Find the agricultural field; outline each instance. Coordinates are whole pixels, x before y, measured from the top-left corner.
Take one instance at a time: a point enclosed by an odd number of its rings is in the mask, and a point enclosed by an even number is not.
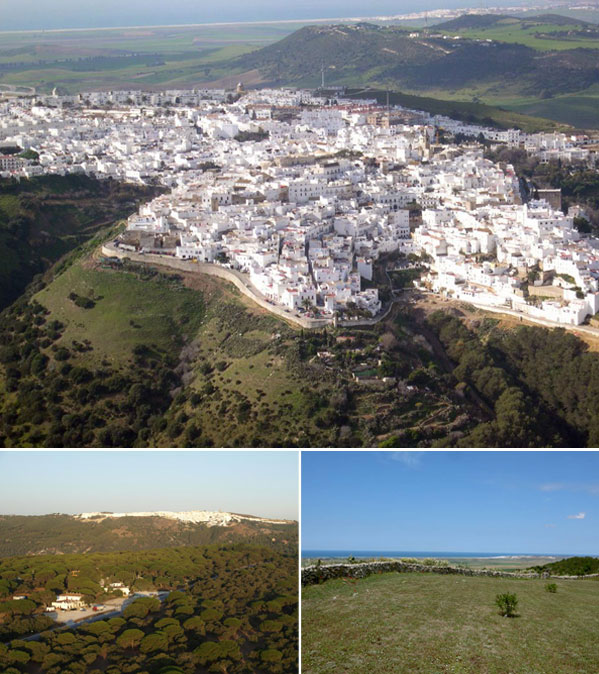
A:
[[[438,28],[449,34],[471,39],[490,40],[525,45],[540,51],[566,50],[580,48],[599,49],[599,26],[572,18],[555,15],[545,15],[525,18],[495,15],[479,16],[468,15],[439,25]],[[486,18],[489,25],[484,25]]]
[[[355,581],[340,579],[304,588],[302,602],[302,671],[306,674],[360,674],[367,671],[380,673],[459,674],[484,672],[488,674],[530,673],[595,674],[599,658],[599,646],[595,637],[599,626],[599,582],[594,580],[556,581],[557,593],[546,592],[546,581],[408,573],[386,573]],[[503,618],[495,604],[496,594],[515,592],[519,601],[514,618]]]
[[[230,69],[213,69],[210,64],[231,59],[280,39],[296,29],[296,24],[246,24],[213,26],[128,28],[124,29],[102,30],[52,31],[2,34],[2,45],[0,49],[0,91],[18,87],[34,87],[38,93],[51,93],[55,87],[65,93],[73,93],[83,90],[122,88],[159,88],[196,86],[200,82],[232,74]]]

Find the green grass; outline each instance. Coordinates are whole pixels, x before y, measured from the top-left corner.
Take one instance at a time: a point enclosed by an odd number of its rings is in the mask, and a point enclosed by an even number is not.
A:
[[[107,357],[111,362],[122,363],[129,358],[133,347],[138,344],[155,345],[159,348],[171,351],[185,336],[194,337],[203,315],[203,302],[200,294],[188,289],[173,287],[171,283],[153,279],[144,280],[131,273],[110,271],[92,268],[84,261],[78,261],[54,280],[52,284],[37,294],[35,298],[51,312],[50,320],[59,320],[66,325],[65,333],[56,345],[69,347],[73,340],[81,342],[88,338],[94,346],[94,351],[78,354],[77,359],[84,365]],[[71,292],[97,300],[93,309],[83,309],[67,298]]]
[[[58,64],[35,68],[24,67],[19,70],[11,70],[0,75],[0,84],[5,84],[36,87],[40,92],[50,92],[57,86],[70,93],[86,90],[135,87],[160,86],[166,88],[171,85],[195,86],[203,81],[235,73],[230,69],[205,71],[214,63],[224,61],[244,54],[256,49],[256,45],[236,44],[206,50],[201,53],[162,55],[155,59],[163,65],[141,62],[137,59],[126,59],[113,62],[106,61],[105,68],[96,68],[88,70],[76,70],[71,67],[62,67]]]
[[[18,196],[6,194],[4,195],[0,195],[0,211],[1,211],[10,218],[15,218],[19,216],[22,212],[21,202]]]
[[[596,637],[599,626],[599,581],[557,581],[557,594],[546,593],[544,580],[518,580],[495,578],[393,573],[367,577],[353,585],[338,579],[304,589],[302,601],[302,673],[309,674],[415,673],[424,674],[596,674],[599,648]],[[519,600],[517,618],[509,619],[500,616],[494,603],[496,594],[515,591]]]
[[[596,86],[581,93],[559,96],[549,99],[524,99],[500,102],[499,104],[515,112],[542,117],[548,117],[557,121],[572,124],[578,128],[599,129],[599,115],[597,111],[599,104],[599,91]]]
[[[282,38],[299,28],[297,24],[258,24],[249,26],[236,26],[129,29],[106,31],[78,31],[63,33],[3,33],[0,54],[0,64],[19,63],[15,68],[0,71],[0,84],[36,87],[39,92],[49,92],[57,86],[72,94],[82,90],[122,88],[140,86],[196,85],[200,82],[235,73],[231,68],[205,73],[204,69],[210,64],[229,60]],[[165,65],[151,65],[162,60]]]
[[[565,130],[564,125],[550,119],[530,116],[482,103],[460,100],[461,96],[460,92],[452,92],[448,97],[445,93],[436,91],[432,94],[435,98],[408,93],[392,91],[390,95],[390,103],[398,104],[408,108],[427,111],[433,114],[439,114],[473,123],[480,123],[487,124],[489,119],[498,126],[504,128],[517,127],[529,133],[542,131]],[[376,97],[380,103],[384,103],[386,96],[386,90],[372,88],[364,93],[360,93],[361,98]]]
[[[578,48],[588,48],[595,49],[599,48],[599,39],[594,35],[587,36],[581,31],[584,27],[574,23],[561,25],[535,20],[533,16],[525,19],[507,18],[498,22],[487,28],[470,28],[457,31],[443,31],[444,34],[457,35],[471,39],[492,40],[501,42],[521,44],[542,51],[566,50]],[[567,33],[571,35],[558,35],[558,33]]]

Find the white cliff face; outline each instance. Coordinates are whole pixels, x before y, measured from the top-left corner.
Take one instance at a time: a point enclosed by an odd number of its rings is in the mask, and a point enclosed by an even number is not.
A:
[[[74,516],[83,520],[92,520],[96,521],[108,518],[135,517],[159,517],[193,523],[203,523],[209,526],[227,526],[232,522],[240,522],[244,520],[251,521],[277,523],[285,523],[285,521],[241,515],[225,512],[203,511],[185,511],[181,512],[159,511],[151,512],[139,512],[119,513],[97,512],[84,513]]]

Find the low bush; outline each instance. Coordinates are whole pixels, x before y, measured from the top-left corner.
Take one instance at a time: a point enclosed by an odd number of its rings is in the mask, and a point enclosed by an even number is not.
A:
[[[545,590],[548,592],[552,593],[556,593],[557,591],[557,585],[554,583],[548,583],[547,585],[546,583]]]
[[[499,607],[501,615],[505,617],[514,617],[518,601],[516,594],[505,593],[496,595],[495,603]]]

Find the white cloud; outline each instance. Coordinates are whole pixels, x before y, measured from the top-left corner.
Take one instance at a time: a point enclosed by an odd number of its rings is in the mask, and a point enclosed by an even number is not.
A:
[[[402,463],[407,466],[413,468],[419,466],[421,462],[421,458],[425,452],[413,451],[397,451],[390,454],[390,458],[395,461]]]
[[[592,494],[599,494],[599,483],[565,483],[556,482],[552,483],[545,483],[539,486],[539,491],[550,492],[565,490],[575,492],[586,492]]]
[[[548,492],[561,490],[567,488],[566,484],[560,483],[546,483],[548,484],[544,484],[539,487],[541,491],[546,491]]]
[[[572,515],[568,516],[568,519],[584,519],[587,513],[581,512],[576,515]]]

